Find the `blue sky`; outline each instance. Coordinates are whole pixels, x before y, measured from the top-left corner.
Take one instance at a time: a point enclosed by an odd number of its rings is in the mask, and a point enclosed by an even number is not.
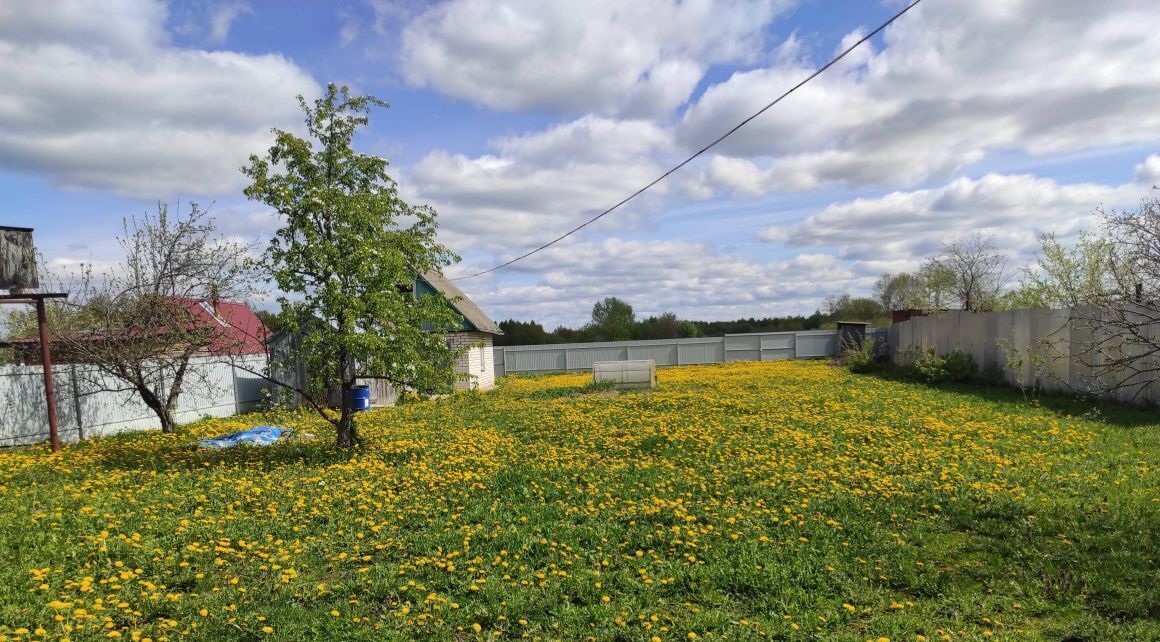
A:
[[[245,201],[239,166],[270,143],[269,129],[299,127],[295,95],[315,96],[328,81],[390,101],[359,139],[360,148],[389,158],[403,194],[440,211],[443,239],[465,258],[450,274],[475,272],[538,245],[619,200],[793,84],[847,43],[900,9],[899,2],[797,0],[585,2],[454,0],[428,3],[381,0],[310,2],[107,0],[99,13],[83,0],[0,1],[0,216],[0,224],[32,226],[51,269],[116,260],[121,217],[143,213],[158,201],[211,203],[226,233],[260,242],[278,223],[261,205]],[[600,297],[620,295],[645,315],[670,310],[697,320],[812,312],[828,294],[865,292],[882,272],[913,269],[944,240],[978,231],[993,236],[1015,265],[1030,260],[1041,232],[1070,236],[1091,225],[1095,207],[1132,207],[1160,180],[1160,6],[1129,0],[1110,6],[1078,0],[926,0],[885,34],[641,199],[585,232],[508,270],[461,284],[494,317],[578,325]]]

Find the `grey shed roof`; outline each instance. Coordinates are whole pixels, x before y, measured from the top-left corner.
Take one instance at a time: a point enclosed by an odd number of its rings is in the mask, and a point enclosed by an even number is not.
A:
[[[499,335],[504,334],[499,326],[489,317],[459,288],[440,274],[435,272],[429,272],[422,275],[422,279],[449,299],[453,301],[453,306],[473,325],[481,332]]]

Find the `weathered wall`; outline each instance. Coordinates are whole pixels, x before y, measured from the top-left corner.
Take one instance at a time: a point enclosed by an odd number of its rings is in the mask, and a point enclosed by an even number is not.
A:
[[[906,364],[918,353],[932,349],[941,356],[957,348],[972,356],[984,376],[1000,377],[1011,385],[1031,386],[1037,383],[1043,390],[1085,393],[1102,390],[1124,381],[1125,372],[1102,371],[1104,352],[1109,343],[1097,335],[1110,331],[1101,325],[1097,311],[1037,308],[987,313],[951,311],[932,316],[918,317],[890,326],[888,343],[891,356],[896,362]],[[1124,387],[1111,396],[1123,401],[1160,401],[1160,380],[1146,385]],[[1141,352],[1134,365],[1143,369],[1160,367],[1160,355],[1145,355]],[[1143,330],[1160,339],[1160,322]]]

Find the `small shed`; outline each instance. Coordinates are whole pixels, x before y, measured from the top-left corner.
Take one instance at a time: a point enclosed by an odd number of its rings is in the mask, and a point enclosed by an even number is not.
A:
[[[32,241],[33,228],[0,226],[0,290],[11,290],[14,294],[39,287],[36,265],[36,251]]]
[[[430,272],[417,278],[415,291],[417,296],[441,293],[450,301],[461,318],[460,328],[450,333],[448,339],[452,348],[467,348],[455,362],[454,368],[457,373],[467,374],[468,378],[457,381],[456,387],[460,389],[473,389],[488,390],[495,386],[493,337],[504,334],[497,324],[457,286],[438,273]]]
[[[870,324],[862,321],[837,321],[837,351],[840,355],[850,349],[860,347],[866,336],[866,331]]]

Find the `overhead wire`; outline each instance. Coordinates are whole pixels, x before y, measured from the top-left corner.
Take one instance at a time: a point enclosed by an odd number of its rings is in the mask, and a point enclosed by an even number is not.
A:
[[[514,258],[487,269],[447,280],[457,281],[475,278],[510,266],[556,244],[618,209],[662,181],[723,141],[843,59],[850,53],[882,31],[919,4],[923,0],[914,0],[887,20],[842,51],[824,65],[745,119],[661,175],[612,206],[550,241]]]

